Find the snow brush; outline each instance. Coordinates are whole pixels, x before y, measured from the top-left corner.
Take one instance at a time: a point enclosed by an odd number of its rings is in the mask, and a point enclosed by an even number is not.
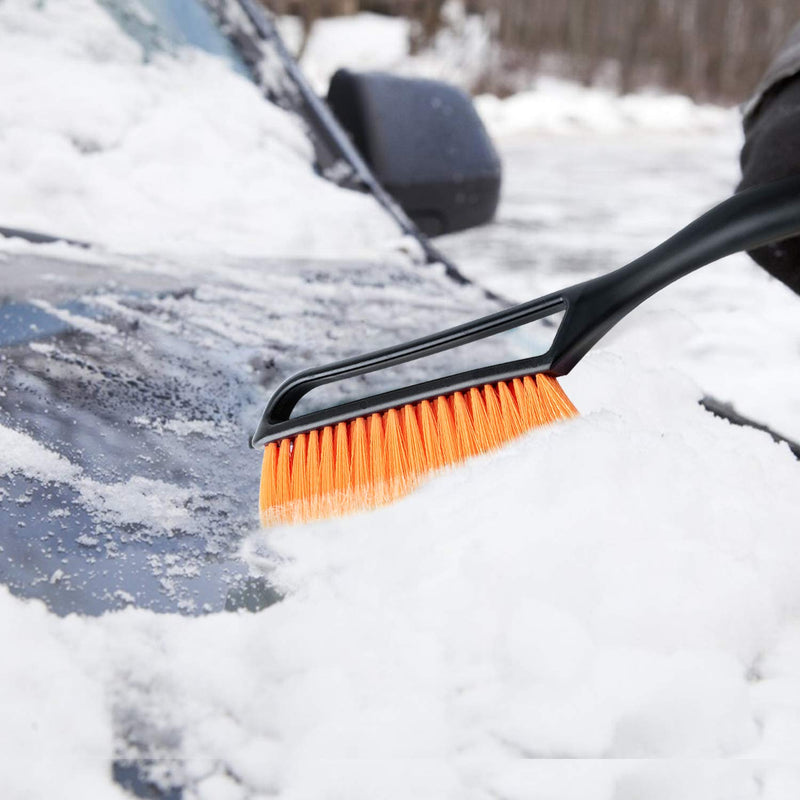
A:
[[[620,320],[643,301],[682,276],[732,253],[754,249],[800,234],[800,176],[740,192],[713,208],[656,248],[620,269],[531,301],[413,341],[300,372],[283,383],[271,397],[250,444],[265,445],[260,490],[260,514],[263,525],[297,522],[347,513],[387,503],[410,491],[425,474],[493,449],[535,427],[578,414],[557,382]],[[519,327],[559,312],[563,314],[549,349],[541,355],[463,371],[291,417],[300,399],[314,388],[410,362]]]

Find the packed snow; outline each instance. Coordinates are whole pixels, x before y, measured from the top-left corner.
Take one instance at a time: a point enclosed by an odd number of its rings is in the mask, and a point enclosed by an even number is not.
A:
[[[786,446],[710,416],[696,401],[709,391],[793,436],[800,437],[800,319],[798,299],[742,257],[694,275],[642,308],[562,383],[583,416],[534,432],[501,451],[434,478],[405,500],[371,514],[246,536],[241,555],[255,575],[265,575],[287,596],[267,609],[194,618],[129,609],[97,617],[55,617],[39,602],[21,600],[0,588],[0,771],[4,797],[112,798],[129,796],[112,780],[111,760],[144,759],[159,786],[183,786],[186,799],[546,798],[569,800],[792,800],[800,795],[800,510],[796,500],[800,466]],[[6,0],[0,7],[0,223],[60,232],[127,252],[327,255],[371,252],[396,233],[366,199],[336,189],[312,175],[307,146],[291,118],[265,104],[254,87],[211,56],[189,52],[146,62],[92,0]],[[471,276],[519,301],[620,264],[654,244],[731,190],[736,178],[736,114],[655,95],[629,99],[544,80],[525,95],[479,104],[506,160],[505,193],[497,224],[442,241]],[[0,473],[71,484],[119,525],[154,487],[121,483],[111,495],[55,451],[10,428],[0,427]],[[249,344],[258,332],[230,314],[207,320],[210,334]],[[217,435],[193,420],[133,419],[137,427],[200,437]],[[156,525],[186,511],[186,498],[164,485],[161,506],[147,509]],[[329,53],[365,21],[341,21],[326,45],[329,65],[344,63]],[[255,508],[256,458],[238,500]]]

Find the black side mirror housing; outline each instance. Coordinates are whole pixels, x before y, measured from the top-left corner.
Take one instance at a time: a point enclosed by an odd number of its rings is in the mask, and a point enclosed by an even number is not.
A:
[[[401,77],[379,72],[357,73],[342,69],[336,72],[330,82],[327,101],[332,111],[380,182],[425,234],[434,236],[483,224],[493,219],[498,204],[501,181],[501,163],[496,151],[468,95],[452,85],[438,81]]]

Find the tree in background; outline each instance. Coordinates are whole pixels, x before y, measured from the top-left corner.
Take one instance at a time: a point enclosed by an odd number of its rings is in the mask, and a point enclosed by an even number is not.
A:
[[[306,48],[313,25],[316,20],[323,17],[348,15],[356,13],[362,9],[359,0],[261,0],[274,14],[295,16],[300,19],[303,33],[299,50],[295,57],[301,58]]]
[[[590,84],[614,71],[618,88],[624,92],[654,84],[686,93],[697,100],[742,101],[755,86],[790,28],[800,22],[800,0],[484,0],[484,9],[497,9],[495,38],[510,56],[535,61],[549,55],[565,74]]]
[[[442,25],[441,12],[447,0],[261,0],[274,13],[280,15],[289,14],[297,17],[301,20],[303,31],[303,38],[297,57],[301,57],[306,47],[313,24],[318,18],[347,15],[363,11],[386,15],[407,17],[414,23],[410,45],[412,52],[423,48],[430,43]],[[482,9],[475,7],[475,12],[482,13]],[[468,8],[476,4],[467,2]]]
[[[790,28],[800,22],[800,0],[465,0],[466,11],[483,15],[491,32],[496,51],[476,89],[501,93],[509,87],[509,75],[534,72],[543,68],[588,84],[610,81],[623,93],[654,85],[685,93],[698,101],[741,101],[751,92]],[[405,16],[415,22],[411,48],[421,49],[431,42],[441,26],[445,0],[263,0],[274,12],[295,14],[302,19],[306,38],[316,18],[364,11]]]

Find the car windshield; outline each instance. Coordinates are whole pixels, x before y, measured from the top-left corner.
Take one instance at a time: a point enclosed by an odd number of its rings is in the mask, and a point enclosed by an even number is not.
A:
[[[268,393],[304,359],[337,360],[371,346],[383,346],[495,309],[481,292],[458,286],[439,269],[421,270],[405,254],[381,249],[383,241],[400,241],[398,227],[371,196],[337,186],[315,173],[313,149],[297,116],[267,101],[204,7],[193,0],[104,1],[38,5],[16,1],[12,7],[0,5],[0,32],[14,27],[0,49],[0,99],[0,109],[8,123],[0,142],[0,222],[23,229],[57,232],[93,244],[88,248],[0,239],[0,262],[4,267],[0,324],[0,584],[25,597],[41,597],[56,613],[97,613],[129,604],[194,614],[269,601],[246,576],[237,548],[257,522],[255,505],[259,459],[246,445]]]
[[[101,0],[101,4],[108,10],[123,30],[141,45],[147,59],[155,52],[174,51],[181,47],[190,46],[226,60],[233,69],[246,77],[250,77],[250,71],[237,51],[216,26],[207,7],[197,0]]]

